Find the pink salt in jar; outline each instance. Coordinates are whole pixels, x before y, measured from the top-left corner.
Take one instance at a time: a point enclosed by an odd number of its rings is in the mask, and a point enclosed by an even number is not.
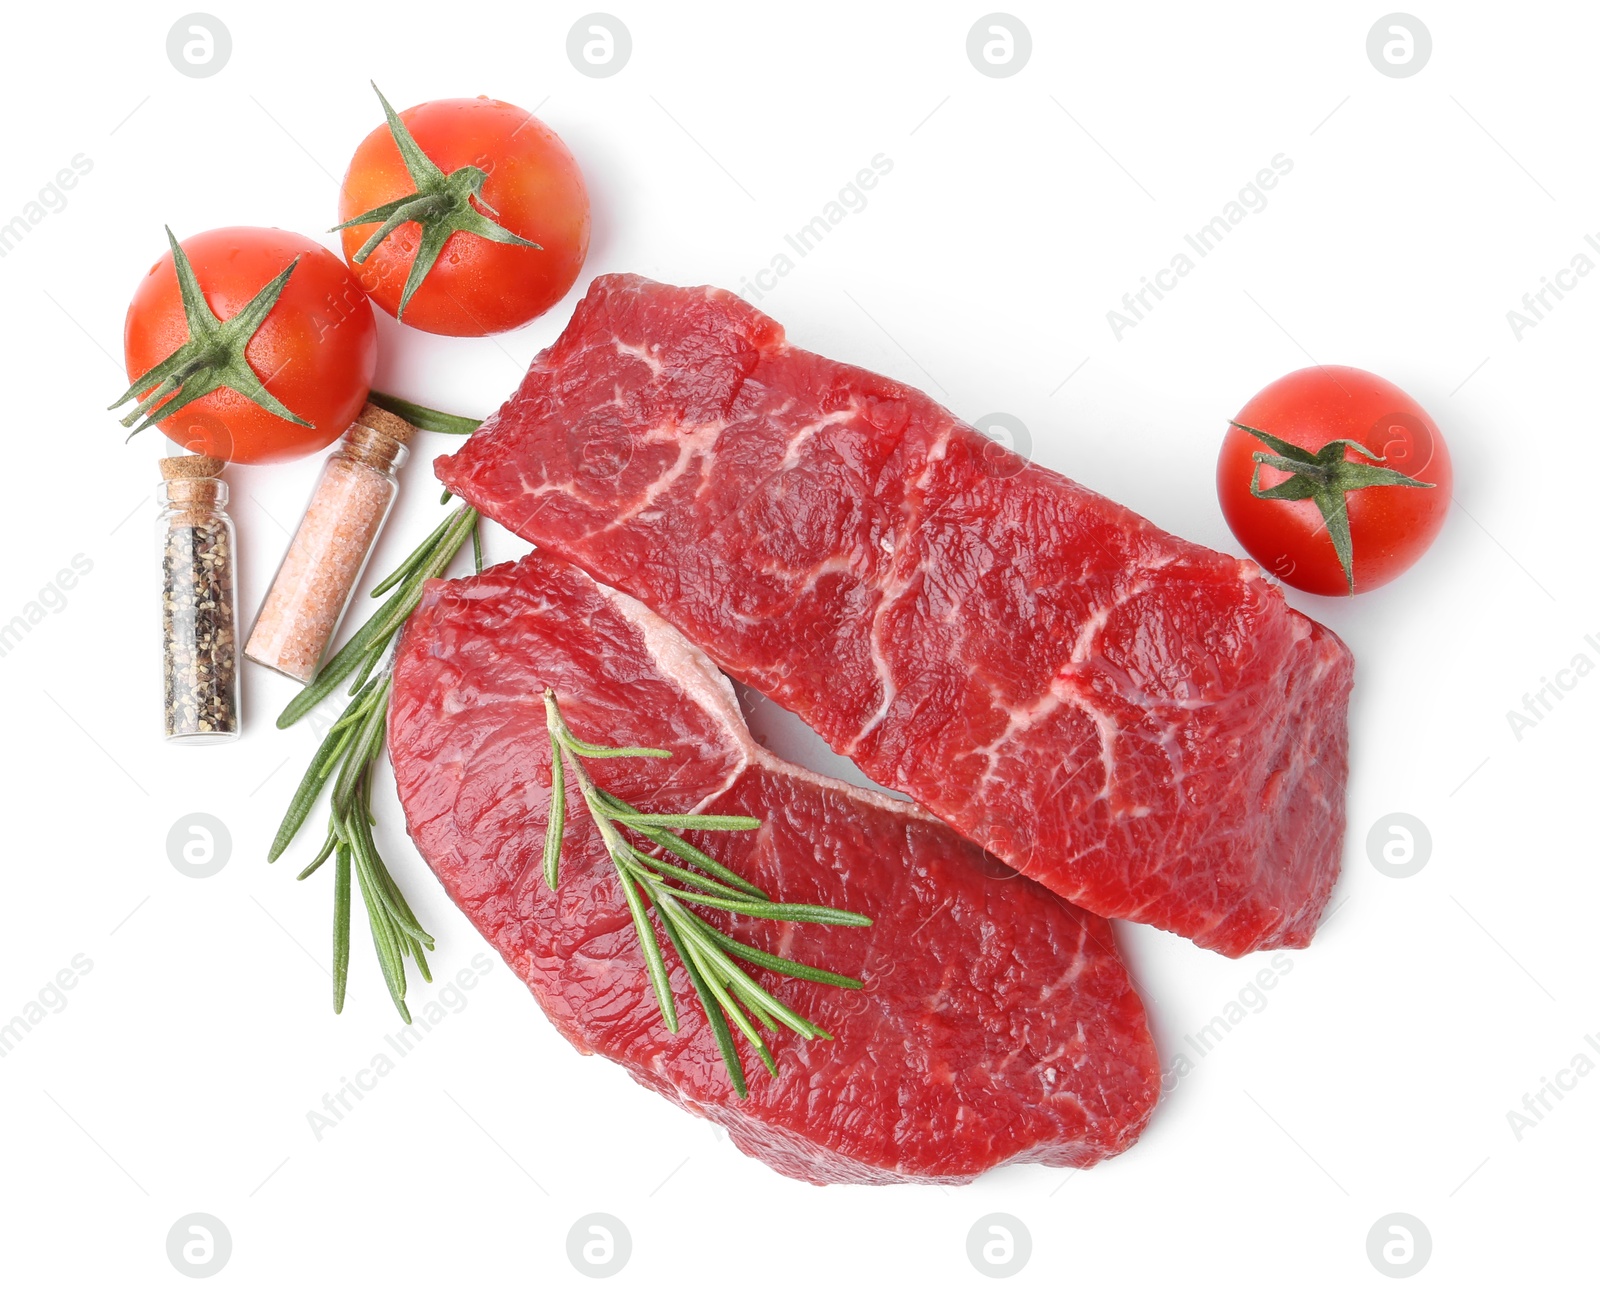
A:
[[[407,457],[407,443],[416,429],[401,417],[368,403],[326,461],[306,511],[266,595],[245,648],[247,657],[304,683],[312,681],[329,644],[337,630],[396,497],[399,469]]]

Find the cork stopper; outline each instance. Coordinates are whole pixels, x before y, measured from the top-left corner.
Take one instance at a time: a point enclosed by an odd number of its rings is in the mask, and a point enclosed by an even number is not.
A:
[[[358,424],[385,435],[400,445],[407,445],[417,429],[412,424],[401,417],[368,401],[356,419]]]
[[[207,479],[219,476],[225,464],[222,460],[211,456],[186,454],[164,457],[160,460],[160,469],[163,480],[168,482]]]

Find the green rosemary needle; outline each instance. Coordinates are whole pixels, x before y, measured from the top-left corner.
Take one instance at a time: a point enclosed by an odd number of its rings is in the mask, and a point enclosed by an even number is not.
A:
[[[594,783],[584,766],[584,759],[635,757],[670,758],[670,751],[645,747],[603,747],[579,739],[569,729],[552,689],[543,694],[552,754],[550,808],[542,861],[545,880],[554,891],[559,881],[559,855],[565,831],[568,776],[575,783],[613,863],[645,959],[648,978],[665,1027],[675,1033],[680,1025],[668,973],[647,907],[653,908],[690,980],[739,1098],[748,1096],[747,1083],[732,1031],[738,1029],[772,1075],[777,1075],[777,1064],[759,1030],[776,1031],[780,1025],[807,1039],[830,1039],[830,1035],[764,990],[737,961],[791,977],[859,991],[861,980],[755,949],[722,932],[689,908],[706,907],[759,918],[861,927],[872,924],[866,916],[831,907],[779,902],[681,837],[679,831],[739,831],[759,829],[760,821],[746,816],[642,813]],[[628,841],[626,830],[689,865],[679,866]]]
[[[478,512],[464,504],[450,513],[404,561],[372,590],[372,597],[388,597],[290,703],[276,721],[280,729],[293,725],[349,680],[347,704],[318,747],[292,799],[267,856],[275,862],[299,832],[325,790],[329,788],[329,824],[322,848],[296,878],[304,880],[334,858],[333,999],[335,1013],[343,1011],[349,967],[352,874],[360,891],[385,984],[400,1016],[408,1023],[406,959],[413,960],[424,981],[432,982],[425,952],[434,950],[434,939],[421,926],[377,849],[373,831],[372,792],[375,766],[384,749],[394,639],[420,601],[425,582],[443,574],[471,536],[478,568],[482,570]],[[374,392],[370,398],[423,428],[464,435],[479,424]]]

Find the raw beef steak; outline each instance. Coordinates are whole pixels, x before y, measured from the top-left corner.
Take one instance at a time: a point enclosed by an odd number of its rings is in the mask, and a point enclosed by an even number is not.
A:
[[[1159,1070],[1143,1010],[1105,922],[1014,873],[918,808],[787,765],[752,742],[726,678],[662,619],[576,570],[537,555],[463,581],[432,584],[399,646],[390,716],[390,751],[410,833],[451,896],[493,944],[574,1046],[620,1062],[637,1081],[725,1127],[738,1147],[784,1173],[816,1182],[962,1181],[1005,1161],[1084,1166],[1129,1147],[1150,1115],[1159,1093]],[[767,988],[834,1037],[809,1043],[787,1032],[775,1039],[776,1079],[745,1049],[750,1096],[738,1099],[668,940],[660,939],[680,1008],[681,1032],[665,1032],[613,868],[573,784],[558,894],[547,889],[539,864],[549,796],[549,747],[541,692],[551,685],[575,734],[604,744],[662,744],[674,758],[590,761],[596,781],[645,811],[710,811],[753,815],[764,823],[759,832],[700,834],[695,842],[778,898],[846,907],[872,917],[871,928],[826,927],[706,916],[754,947],[863,977],[861,992],[758,974]]]
[[[836,750],[1054,891],[1099,914],[1157,924],[1229,955],[1309,942],[1337,874],[1342,844],[1350,653],[1332,633],[1292,610],[1256,566],[1170,536],[1119,505],[1000,447],[912,388],[789,346],[777,323],[719,289],[669,287],[629,275],[597,278],[560,339],[536,359],[519,390],[438,472],[448,487],[506,526],[651,606],[736,677],[802,717]]]

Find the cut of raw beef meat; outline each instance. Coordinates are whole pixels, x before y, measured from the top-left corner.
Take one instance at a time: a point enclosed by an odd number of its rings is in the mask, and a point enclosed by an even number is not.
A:
[[[1159,1097],[1159,1071],[1143,1008],[1115,949],[1109,924],[1021,877],[915,806],[787,765],[752,741],[727,680],[669,625],[627,597],[596,585],[581,572],[536,554],[468,580],[432,584],[400,642],[390,713],[390,751],[410,834],[447,890],[575,1046],[621,1063],[637,1081],[726,1128],[736,1146],[784,1173],[816,1182],[962,1181],[1005,1161],[1087,1166],[1132,1144]],[[844,907],[871,916],[870,929],[793,924],[703,914],[754,947],[864,978],[864,992],[756,973],[767,988],[834,1038],[808,1042],[786,1032],[773,1041],[780,1074],[770,1078],[746,1049],[750,1095],[738,1099],[672,945],[660,939],[680,1008],[681,1032],[664,1030],[614,869],[573,785],[558,893],[544,883],[540,862],[549,798],[549,743],[541,691],[551,685],[575,734],[600,743],[664,745],[672,759],[615,759],[587,764],[596,781],[644,811],[747,813],[764,822],[758,832],[699,834],[691,839],[779,899]]]
[[[437,471],[448,487],[502,524],[651,606],[735,677],[804,718],[836,750],[1054,891],[1097,913],[1155,924],[1230,955],[1309,942],[1336,877],[1342,846],[1351,655],[1334,634],[1291,609],[1257,566],[1172,537],[1120,506],[995,444],[913,388],[790,346],[777,323],[729,293],[609,275],[596,280],[557,343],[537,357],[518,392]]]

